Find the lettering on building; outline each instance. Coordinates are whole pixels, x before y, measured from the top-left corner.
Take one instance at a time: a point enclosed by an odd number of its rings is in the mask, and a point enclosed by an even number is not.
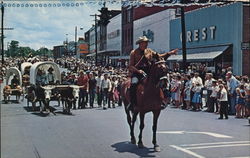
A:
[[[108,33],[108,39],[112,39],[118,37],[120,34],[120,30],[115,30],[115,31]]]
[[[202,40],[206,40],[210,39],[214,40],[215,39],[216,27],[217,26],[211,26],[207,28],[206,27],[201,29],[197,29],[190,31],[189,29],[186,33],[186,41],[189,42],[197,42]],[[182,41],[182,33],[180,33],[180,41]]]

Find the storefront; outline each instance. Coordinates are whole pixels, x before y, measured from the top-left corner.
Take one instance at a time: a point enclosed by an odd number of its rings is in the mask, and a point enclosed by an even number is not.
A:
[[[220,6],[213,6],[192,11],[185,14],[187,51],[187,63],[204,63],[208,67],[214,67],[214,70],[218,71],[218,72],[227,67],[232,66],[234,74],[238,75],[242,75],[245,68],[242,63],[243,63],[242,56],[241,43],[243,39],[243,3],[233,3],[228,5]],[[173,49],[178,48],[182,48],[181,39],[181,20],[182,19],[178,18],[170,21],[170,48]],[[169,58],[169,61],[182,62],[182,50],[180,50],[178,54]]]
[[[110,23],[107,26],[107,48],[103,54],[104,56],[105,63],[111,64],[111,65],[115,66],[118,64],[118,60],[115,58],[113,57],[121,56],[121,48],[122,50],[121,42],[122,38],[121,31],[121,14],[118,14],[118,15],[110,19]]]

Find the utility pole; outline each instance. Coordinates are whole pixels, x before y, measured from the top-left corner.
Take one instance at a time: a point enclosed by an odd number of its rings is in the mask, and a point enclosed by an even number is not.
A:
[[[185,19],[184,6],[181,6],[181,20],[182,36],[182,56],[183,58],[182,69],[184,72],[185,74],[186,70],[186,32],[185,23]]]
[[[95,14],[93,15],[89,15],[91,16],[95,16],[95,64],[97,67],[97,16],[99,15]]]
[[[3,32],[4,28],[3,26],[4,16],[4,11],[3,0],[1,3],[1,14],[2,12],[1,21],[1,46],[2,60],[2,64],[4,64],[4,30]]]
[[[75,55],[77,55],[77,25],[75,28]]]

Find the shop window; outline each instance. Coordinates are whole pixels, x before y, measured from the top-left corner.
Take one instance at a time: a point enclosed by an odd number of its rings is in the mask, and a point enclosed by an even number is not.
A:
[[[131,10],[128,10],[127,15],[127,22],[130,23],[131,21]]]
[[[130,35],[131,29],[128,29],[128,34],[127,32],[128,37],[127,41],[128,39],[127,43],[129,46],[130,42]]]

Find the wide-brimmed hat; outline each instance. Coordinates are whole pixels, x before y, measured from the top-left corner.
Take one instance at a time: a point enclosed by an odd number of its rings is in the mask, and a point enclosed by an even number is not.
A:
[[[140,36],[136,42],[136,44],[138,44],[142,42],[146,42],[150,41],[146,36],[142,36],[141,38]]]

